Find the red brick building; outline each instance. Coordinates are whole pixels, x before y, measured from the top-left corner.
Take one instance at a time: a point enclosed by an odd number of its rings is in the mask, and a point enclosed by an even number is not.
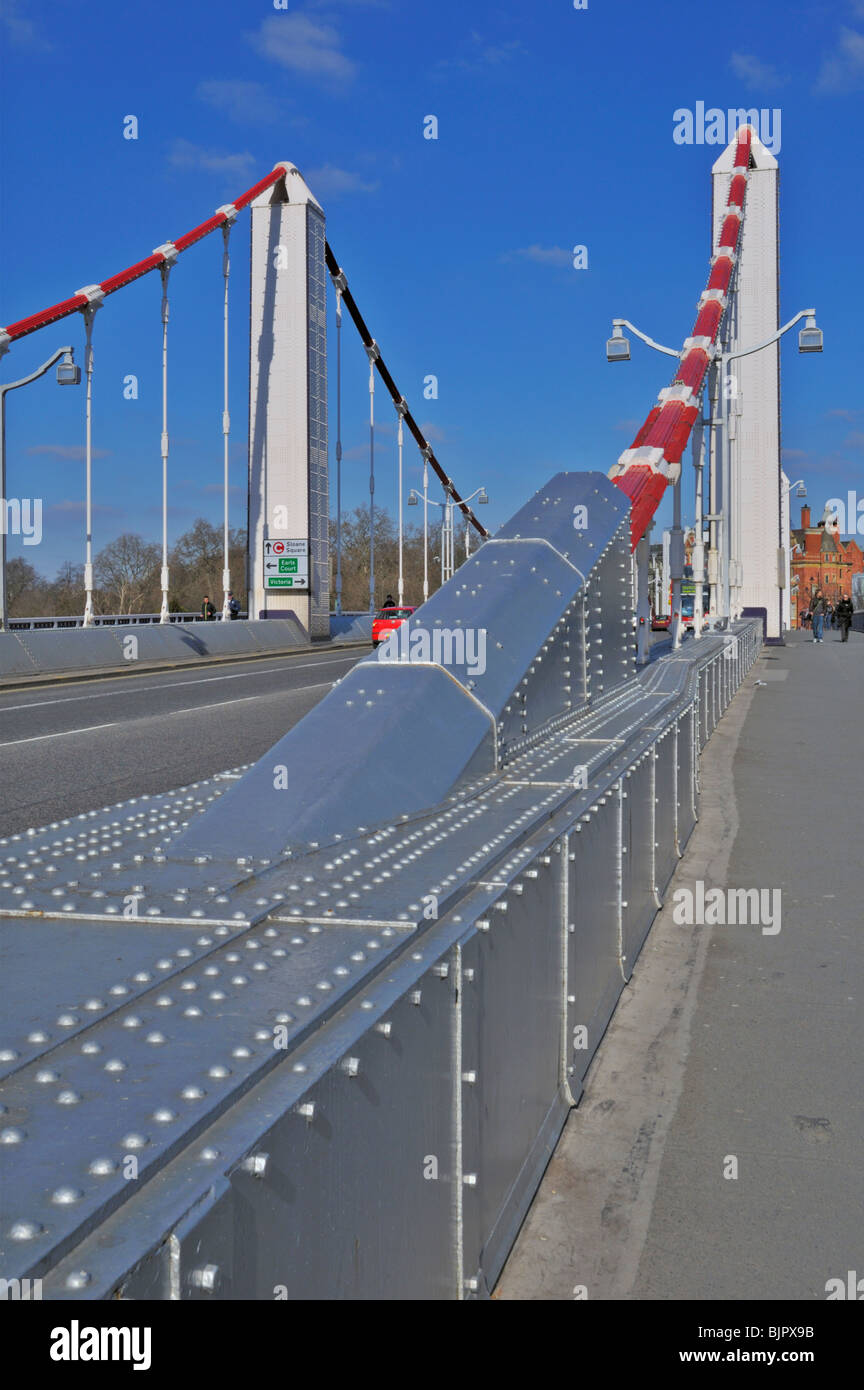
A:
[[[812,527],[810,506],[803,505],[801,511],[801,526],[791,531],[791,622],[793,627],[800,627],[799,612],[806,612],[815,589],[821,588],[828,602],[833,605],[844,595],[851,595],[853,574],[864,572],[864,553],[855,539],[844,540],[834,528],[822,521]]]

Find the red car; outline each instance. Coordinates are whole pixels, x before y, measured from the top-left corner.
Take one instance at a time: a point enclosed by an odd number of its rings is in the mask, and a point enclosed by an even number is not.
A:
[[[373,620],[372,631],[373,646],[377,647],[384,638],[388,632],[398,629],[402,622],[410,618],[415,611],[415,606],[395,605],[381,608]]]

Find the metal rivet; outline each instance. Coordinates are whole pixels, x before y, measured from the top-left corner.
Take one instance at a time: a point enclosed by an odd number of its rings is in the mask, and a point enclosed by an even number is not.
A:
[[[242,1170],[254,1177],[259,1179],[264,1177],[266,1173],[269,1161],[269,1155],[265,1153],[257,1153],[259,1154],[250,1155],[243,1159],[240,1165]]]
[[[62,1186],[55,1190],[51,1199],[54,1204],[61,1205],[69,1205],[81,1199],[83,1192],[79,1189],[69,1186]]]
[[[43,1228],[39,1223],[32,1221],[24,1220],[15,1223],[10,1229],[9,1234],[12,1239],[18,1241],[25,1241],[33,1239],[43,1232]]]
[[[127,1135],[121,1142],[121,1147],[128,1149],[139,1149],[145,1147],[149,1141],[147,1137],[139,1133],[133,1133]]]
[[[119,1165],[116,1161],[108,1157],[102,1157],[93,1160],[90,1164],[88,1170],[92,1175],[99,1176],[106,1176],[116,1171]]]
[[[191,1272],[190,1279],[192,1286],[206,1292],[214,1292],[221,1281],[221,1277],[219,1267],[215,1265],[207,1265],[196,1269]]]

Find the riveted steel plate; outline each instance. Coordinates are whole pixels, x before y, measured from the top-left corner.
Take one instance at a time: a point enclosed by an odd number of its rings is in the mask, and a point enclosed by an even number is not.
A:
[[[45,1274],[49,1297],[274,1297],[274,1286],[311,1278],[327,1297],[393,1296],[386,1269],[402,1289],[440,1298],[473,1292],[459,1283],[493,1278],[581,1078],[581,1058],[568,1062],[574,1027],[587,1021],[591,1056],[623,982],[618,960],[618,872],[640,895],[647,819],[642,813],[651,746],[657,744],[656,850],[660,866],[673,864],[675,834],[687,834],[676,794],[690,783],[691,722],[699,666],[721,660],[735,670],[715,637],[669,656],[587,709],[565,711],[525,735],[500,771],[463,778],[432,808],[288,854],[267,854],[254,815],[237,822],[244,829],[222,849],[191,853],[181,840],[192,825],[205,827],[240,778],[230,773],[179,792],[141,799],[0,842],[0,943],[5,932],[26,973],[40,952],[52,957],[42,1011],[25,981],[11,1019],[0,1155],[10,1179],[3,1183],[3,1267],[10,1277]],[[420,1218],[407,1234],[417,1195],[399,1165],[414,1113],[424,1157],[446,1155],[445,1181],[420,1174]],[[311,1211],[320,1229],[329,1211],[339,1218],[325,1247],[316,1250]],[[255,1166],[272,1134],[277,1184]],[[299,1252],[285,1279],[276,1279],[285,1239]],[[479,916],[508,919],[503,935],[472,928]],[[491,1180],[463,1182],[477,1131],[476,1164]],[[363,1203],[369,1172],[383,1172],[372,1202]],[[485,1072],[486,1099],[461,1074]],[[523,1114],[512,1098],[538,1077]],[[477,595],[461,596],[454,612],[463,622]],[[566,872],[553,850],[567,830]],[[628,808],[618,861],[617,811]],[[484,976],[488,993],[477,1003],[469,994]],[[748,661],[759,645],[742,624]],[[639,942],[624,916],[624,939]]]
[[[617,862],[615,823],[618,812],[614,801],[607,798],[605,806],[598,804],[577,821],[568,836],[567,953],[567,1021],[565,1033],[566,1076],[574,1096],[579,1094],[582,1080],[607,1025],[624,982],[620,962]]]
[[[654,885],[654,853],[655,823],[653,793],[654,783],[651,753],[644,753],[621,781],[622,843],[622,956],[624,973],[629,978],[633,965],[657,910],[657,901]]]
[[[695,704],[678,719],[678,740],[677,744],[678,766],[677,803],[679,844],[682,850],[688,841],[696,822],[695,790],[695,759],[697,710]]]
[[[561,1035],[563,864],[559,843],[550,852],[536,856],[493,902],[484,917],[486,925],[463,944],[463,968],[475,972],[462,993],[462,1072],[475,1074],[474,1084],[463,1085],[463,1164],[475,1182],[463,1184],[466,1230],[474,1230],[482,1241],[482,1250],[465,1248],[466,1270],[481,1266],[490,1282],[495,1280],[569,1109],[561,1085]],[[525,1008],[526,997],[536,1001],[537,1007]]]

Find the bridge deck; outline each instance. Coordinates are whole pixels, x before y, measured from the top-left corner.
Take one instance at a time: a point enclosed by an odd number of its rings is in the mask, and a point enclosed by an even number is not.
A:
[[[630,983],[595,1059],[497,1288],[502,1299],[572,1299],[577,1285],[592,1299],[824,1299],[826,1281],[861,1266],[860,1154],[864,1127],[864,1064],[856,1025],[864,983],[860,820],[850,809],[860,804],[860,728],[864,638],[852,632],[848,646],[832,631],[817,654],[806,634],[793,634],[785,648],[765,648],[703,755],[702,815]],[[673,920],[673,891],[705,885],[782,889],[781,930],[772,936],[753,926],[677,926]],[[738,1159],[738,1179],[722,1176],[730,1155]]]

